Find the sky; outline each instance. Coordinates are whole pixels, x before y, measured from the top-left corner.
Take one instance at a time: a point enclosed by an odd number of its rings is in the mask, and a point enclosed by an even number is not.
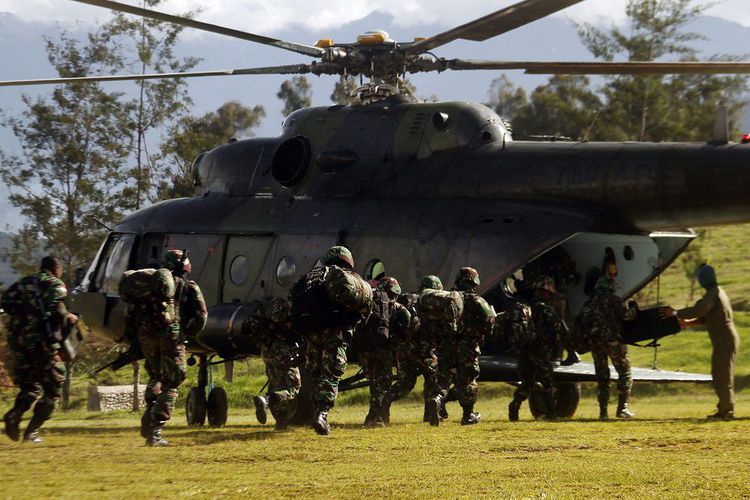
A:
[[[195,17],[203,21],[261,34],[270,34],[297,25],[323,32],[364,17],[376,11],[394,15],[399,26],[421,25],[437,23],[448,27],[460,24],[513,4],[515,0],[507,0],[494,2],[486,0],[380,0],[328,0],[321,2],[306,0],[275,1],[261,0],[214,0],[210,2],[191,0],[167,0],[157,9],[172,14],[177,14],[198,8],[203,10]],[[91,22],[104,19],[109,13],[104,9],[67,0],[0,0],[0,12],[11,12],[26,20],[58,22],[65,23],[78,21]],[[554,15],[568,17],[581,21],[601,22],[606,19],[615,22],[623,19],[627,0],[585,0]],[[750,26],[750,11],[747,0],[720,0],[705,13]],[[132,0],[127,0],[123,3],[140,5]],[[194,32],[190,36],[202,36]]]

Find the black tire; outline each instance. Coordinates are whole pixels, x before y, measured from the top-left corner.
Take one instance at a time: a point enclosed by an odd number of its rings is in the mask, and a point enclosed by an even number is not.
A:
[[[557,401],[555,412],[557,417],[566,418],[572,418],[576,411],[580,400],[581,392],[581,388],[580,383],[572,382],[559,382],[555,384]],[[532,390],[529,400],[529,407],[533,417],[538,418],[544,416],[544,410],[545,406],[542,395],[539,391]]]
[[[211,427],[222,427],[226,424],[228,416],[228,399],[226,391],[221,387],[214,387],[209,394],[207,404],[207,414],[208,422]]]
[[[314,412],[314,403],[312,397],[312,383],[310,373],[306,365],[304,365],[299,367],[302,384],[299,392],[297,404],[297,410],[294,416],[291,420],[291,423],[298,425],[309,425],[312,420]]]
[[[205,422],[207,410],[206,405],[207,407],[205,392],[206,391],[198,387],[192,387],[189,392],[185,404],[186,418],[188,426],[203,426]]]

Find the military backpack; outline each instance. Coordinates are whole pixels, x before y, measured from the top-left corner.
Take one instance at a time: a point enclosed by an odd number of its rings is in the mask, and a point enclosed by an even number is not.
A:
[[[461,320],[462,326],[478,330],[488,329],[494,321],[495,313],[489,304],[480,296],[474,293],[463,293],[463,302],[464,308]]]
[[[174,298],[176,286],[172,273],[166,269],[141,269],[125,271],[120,281],[118,289],[121,300],[129,304],[146,304],[168,302]]]
[[[457,329],[457,325],[463,313],[464,307],[463,299],[460,292],[429,289],[426,289],[421,293],[416,306],[418,315],[422,323],[430,322],[452,327],[450,329],[454,331]]]
[[[313,269],[298,281],[292,288],[290,292],[290,298],[292,305],[292,320],[296,329],[318,329],[343,327],[348,328],[353,326],[369,313],[369,309],[372,297],[372,291],[368,284],[355,273],[333,266],[321,266]]]

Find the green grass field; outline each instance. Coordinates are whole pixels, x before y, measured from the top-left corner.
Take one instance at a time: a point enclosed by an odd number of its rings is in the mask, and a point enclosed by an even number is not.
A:
[[[228,497],[237,498],[293,497],[434,497],[517,497],[738,498],[750,496],[750,421],[744,417],[730,422],[709,422],[702,418],[714,405],[708,389],[699,395],[638,398],[634,403],[637,420],[601,422],[594,419],[597,409],[594,398],[583,400],[576,420],[553,422],[533,422],[525,409],[520,423],[509,423],[505,414],[508,398],[482,399],[477,408],[486,416],[480,426],[462,427],[457,422],[458,407],[451,405],[452,419],[436,429],[420,423],[422,407],[416,402],[395,405],[391,428],[367,430],[360,427],[366,408],[360,405],[339,406],[332,412],[333,434],[329,437],[318,437],[306,426],[276,433],[270,425],[260,426],[248,410],[233,411],[226,429],[186,428],[182,414],[176,416],[166,433],[173,446],[167,449],[146,448],[137,433],[138,418],[130,414],[88,415],[82,411],[60,414],[45,428],[45,443],[36,446],[0,441],[0,497],[7,498],[51,497],[120,498]],[[741,395],[737,414],[750,415],[750,397]]]

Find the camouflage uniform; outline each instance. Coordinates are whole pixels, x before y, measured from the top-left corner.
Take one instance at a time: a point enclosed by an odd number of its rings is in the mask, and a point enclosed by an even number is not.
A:
[[[523,402],[527,400],[535,386],[535,382],[539,382],[539,386],[543,389],[551,387],[552,375],[552,364],[548,356],[541,356],[537,353],[544,353],[546,350],[536,345],[537,339],[532,310],[530,306],[522,302],[517,302],[505,315],[503,323],[506,343],[512,347],[518,359],[518,376],[520,384],[514,392],[513,398],[508,408],[510,421],[517,421],[519,417],[518,413]],[[545,405],[552,405],[553,401],[546,400]]]
[[[544,418],[555,418],[556,398],[553,382],[553,364],[560,336],[563,329],[562,322],[555,309],[549,301],[555,291],[554,282],[547,276],[543,275],[538,277],[534,284],[535,295],[530,305],[531,317],[533,323],[534,337],[533,341],[520,346],[518,363],[519,377],[521,384],[515,392],[513,400],[509,406],[509,416],[511,420],[517,420],[518,409],[523,401],[527,399],[534,388],[540,391],[544,402]],[[516,328],[522,328],[524,320],[519,317]],[[526,315],[522,308],[518,314]]]
[[[368,414],[365,420],[365,426],[388,425],[390,421],[390,405],[393,399],[391,388],[393,377],[394,358],[392,348],[395,342],[392,338],[403,336],[402,332],[409,328],[411,323],[411,315],[405,307],[395,300],[402,290],[396,279],[391,277],[385,277],[378,281],[377,289],[374,293],[375,303],[369,320],[359,334],[363,335],[362,347],[360,355],[360,362],[369,381],[370,401],[370,406]],[[378,317],[378,312],[383,309],[382,317]]]
[[[488,303],[473,291],[480,284],[477,271],[471,268],[461,268],[456,279],[456,286],[464,301],[463,315],[453,334],[446,334],[446,329],[441,336],[438,351],[438,391],[440,403],[447,398],[451,383],[455,384],[459,402],[463,410],[462,425],[479,423],[480,414],[473,411],[478,391],[477,380],[480,373],[479,367],[480,345],[484,338],[491,333],[494,316]]]
[[[635,316],[635,311],[626,307],[621,299],[614,294],[614,282],[606,276],[598,279],[594,294],[586,302],[580,312],[580,325],[583,330],[582,334],[589,340],[594,361],[598,390],[597,398],[600,406],[600,419],[608,418],[607,408],[609,397],[610,371],[607,359],[611,360],[618,374],[618,403],[617,416],[623,418],[633,417],[627,406],[632,385],[631,364],[627,354],[627,346],[622,342],[623,322]]]
[[[64,283],[50,272],[43,271],[35,275],[26,277],[15,283],[2,297],[3,308],[10,314],[8,345],[12,353],[12,372],[13,380],[20,390],[12,409],[5,414],[6,432],[14,441],[18,439],[18,425],[22,416],[36,402],[33,416],[24,435],[25,440],[37,442],[42,440],[38,437],[38,432],[43,423],[51,417],[62,394],[62,388],[67,368],[58,353],[61,337],[51,338],[49,332],[59,332],[69,314],[63,301],[68,293]]]
[[[420,328],[415,306],[417,298],[416,294],[402,294],[399,298],[399,303],[405,306],[409,312],[411,317],[410,328],[400,329],[392,338],[392,344],[397,370],[396,380],[391,390],[393,401],[403,398],[415,387],[417,379],[420,375],[424,377],[424,390],[425,412],[424,420],[427,421],[427,402],[438,394],[437,377],[437,357],[435,353],[435,340],[427,336],[427,331]]]
[[[343,323],[339,326],[320,328],[306,328],[300,324],[300,330],[307,343],[306,352],[306,363],[310,372],[312,388],[311,392],[315,410],[312,426],[318,434],[325,435],[330,434],[330,427],[327,421],[327,414],[334,405],[337,397],[339,381],[346,368],[347,358],[346,351],[357,325],[364,317],[358,313],[349,313],[341,317]],[[329,249],[324,262],[324,266],[341,267],[354,273],[354,261],[350,251],[346,247],[336,246]],[[290,292],[294,300],[295,289],[308,279],[305,275]],[[293,309],[295,304],[293,299]]]
[[[139,344],[144,357],[144,364],[149,377],[145,395],[147,407],[142,420],[141,433],[147,435],[147,444],[151,446],[163,446],[168,444],[161,436],[161,432],[166,422],[171,419],[176,401],[179,385],[185,380],[187,373],[185,342],[183,327],[188,328],[194,336],[203,329],[207,320],[207,309],[199,288],[194,282],[188,282],[182,275],[190,272],[190,263],[180,250],[170,250],[165,254],[163,266],[173,274],[175,288],[168,293],[172,298],[167,301],[162,297],[155,297],[148,303],[135,305],[129,309],[129,314],[126,318],[126,331],[136,330]]]
[[[266,397],[256,396],[256,413],[261,423],[265,423],[265,407],[268,406],[276,421],[276,428],[284,428],[297,412],[297,398],[300,392],[301,380],[298,364],[299,352],[299,343],[291,326],[291,306],[284,298],[265,298],[256,307],[252,315],[243,327],[243,331],[253,337],[259,344],[269,385]]]

